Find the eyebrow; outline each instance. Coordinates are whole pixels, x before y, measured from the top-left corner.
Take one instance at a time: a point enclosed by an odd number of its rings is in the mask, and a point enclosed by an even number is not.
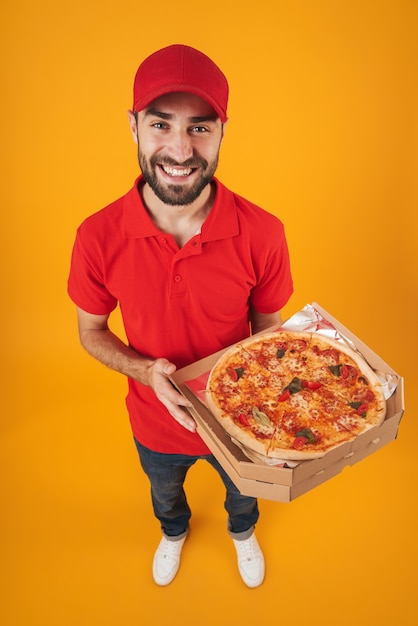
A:
[[[173,119],[175,116],[172,114],[157,110],[157,109],[150,108],[145,111],[145,117],[154,116],[168,121]],[[198,116],[193,116],[189,118],[191,123],[199,123],[211,121],[215,122],[219,118],[216,114],[212,115]]]

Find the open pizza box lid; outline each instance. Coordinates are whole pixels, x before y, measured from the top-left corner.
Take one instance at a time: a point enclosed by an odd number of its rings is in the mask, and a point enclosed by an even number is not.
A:
[[[321,458],[294,463],[294,467],[269,465],[255,459],[250,460],[241,448],[233,441],[213,416],[207,407],[192,390],[194,381],[200,377],[205,378],[219,358],[228,348],[220,351],[175,372],[171,378],[172,382],[192,404],[190,412],[197,424],[198,433],[243,495],[284,502],[289,502],[341,472],[344,467],[354,464],[382,447],[396,438],[400,421],[404,411],[404,399],[403,378],[358,338],[320,306],[315,303],[306,307],[324,322],[324,327],[334,329],[363,356],[372,368],[384,374],[390,381],[392,388],[388,394],[386,418],[382,424],[367,431],[354,439],[330,451]],[[265,332],[277,331],[277,328],[269,328]]]

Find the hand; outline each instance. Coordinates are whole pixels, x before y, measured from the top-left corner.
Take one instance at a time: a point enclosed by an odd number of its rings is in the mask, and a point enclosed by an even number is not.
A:
[[[175,372],[176,366],[164,358],[157,358],[150,366],[148,370],[148,375],[149,385],[153,390],[155,394],[160,401],[167,409],[174,419],[185,428],[191,432],[196,432],[196,424],[193,418],[182,407],[192,407],[192,403],[188,400],[174,388],[167,378]]]

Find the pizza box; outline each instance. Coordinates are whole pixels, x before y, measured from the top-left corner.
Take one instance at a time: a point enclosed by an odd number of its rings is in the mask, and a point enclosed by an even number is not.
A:
[[[250,460],[223,429],[207,408],[185,383],[202,376],[209,371],[227,348],[179,370],[172,375],[171,380],[181,393],[191,401],[193,407],[188,410],[196,421],[198,433],[243,495],[283,502],[289,502],[340,473],[344,467],[353,465],[395,439],[404,410],[403,378],[399,375],[365,344],[319,305],[313,302],[312,307],[339,332],[351,341],[373,368],[389,375],[396,384],[396,389],[387,400],[387,413],[384,421],[380,426],[372,428],[354,439],[330,451],[321,458],[299,462],[295,467],[285,467],[271,466],[259,461]],[[278,328],[270,328],[264,332],[270,332]]]

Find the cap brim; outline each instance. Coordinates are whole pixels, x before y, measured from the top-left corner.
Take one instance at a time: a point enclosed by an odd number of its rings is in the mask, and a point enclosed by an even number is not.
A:
[[[156,90],[147,93],[146,97],[137,99],[134,104],[133,110],[138,112],[141,111],[158,98],[166,94],[180,92],[191,93],[199,97],[208,103],[214,110],[223,124],[227,121],[227,117],[226,113],[213,98],[210,97],[205,91],[200,89],[195,86],[187,85],[172,85],[163,86]]]

